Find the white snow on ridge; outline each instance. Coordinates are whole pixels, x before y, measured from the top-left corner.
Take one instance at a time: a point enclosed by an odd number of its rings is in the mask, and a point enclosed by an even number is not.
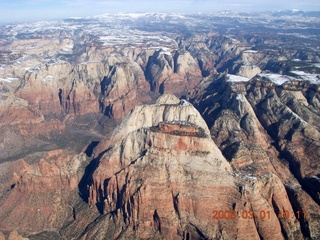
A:
[[[261,73],[256,76],[263,78],[264,78],[269,80],[277,85],[281,85],[285,83],[288,83],[292,81],[305,81],[309,82],[313,84],[320,84],[320,74],[314,74],[308,73],[301,71],[291,71],[290,73],[294,75],[295,76],[290,76],[277,74],[273,73]]]
[[[308,73],[301,71],[292,71],[290,72],[296,75],[301,79],[299,79],[297,80],[307,81],[313,84],[320,84],[320,74],[314,74]]]
[[[160,55],[166,55],[171,56],[172,54],[170,52],[166,51],[162,52],[160,52]]]
[[[99,37],[99,41],[101,41],[104,46],[125,45],[147,45],[156,47],[165,51],[168,51],[165,49],[171,49],[175,44],[175,40],[169,37],[164,35],[160,32],[156,32],[150,33],[143,31],[126,29],[126,30],[114,28],[115,29],[110,29],[106,31],[105,29],[97,29],[95,33],[102,33]]]
[[[294,79],[291,77],[278,74],[270,73],[259,73],[261,74],[256,75],[260,77],[269,79],[269,80],[277,85],[281,85],[287,82],[289,82]]]
[[[146,13],[119,13],[114,15],[121,17],[134,18],[146,17],[148,14]]]
[[[227,78],[228,78],[227,82],[247,82],[251,79],[245,77],[239,76],[237,75],[227,74]]]
[[[254,50],[245,50],[244,53],[258,53],[258,51]]]
[[[167,14],[169,13],[149,12],[140,12],[142,13],[136,12],[131,12],[123,13],[125,12],[121,12],[117,13],[107,13],[90,17],[88,17],[86,18],[108,20],[112,21],[116,18],[124,20],[133,19],[135,20],[141,18],[151,18],[158,19],[162,20],[166,18],[170,18],[178,20],[182,19],[186,19],[186,18],[185,14],[173,13]]]

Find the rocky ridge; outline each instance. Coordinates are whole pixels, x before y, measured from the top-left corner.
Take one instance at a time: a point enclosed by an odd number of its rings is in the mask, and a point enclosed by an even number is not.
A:
[[[181,109],[174,120],[170,122],[172,115],[167,113],[168,109],[158,116],[165,116],[165,119],[157,120],[157,115],[148,110],[149,115],[145,114],[143,110],[146,106],[135,108],[119,125],[115,131],[111,140],[112,144],[107,146],[103,141],[96,147],[106,149],[99,156],[99,162],[92,175],[88,190],[89,203],[97,205],[103,215],[95,224],[90,226],[83,234],[84,239],[89,239],[93,237],[125,239],[135,236],[139,238],[159,238],[163,236],[183,239],[187,237],[202,238],[236,238],[243,239],[249,236],[253,239],[268,238],[272,239],[282,238],[282,230],[289,239],[295,239],[302,238],[299,222],[294,215],[289,219],[278,220],[276,211],[283,209],[293,212],[285,187],[271,165],[272,172],[267,172],[255,174],[251,177],[247,175],[233,173],[232,167],[224,157],[219,149],[208,136],[198,136],[186,135],[175,128],[175,135],[163,130],[166,125],[174,126],[181,125],[180,129],[192,126],[197,118],[189,118],[188,115],[198,113],[189,103],[187,112],[182,111],[187,106],[182,106],[177,98],[174,105],[172,99],[168,105],[163,99],[168,99],[168,95],[164,95],[154,107],[158,108],[157,113],[165,106]],[[214,210],[235,210],[241,216],[236,219],[212,219]],[[154,131],[149,127],[143,127],[140,123],[142,119],[146,120],[151,118],[152,126],[159,126],[160,130]],[[258,218],[262,211],[269,211],[271,215],[269,221]],[[242,218],[241,214],[244,210],[253,212],[258,217]],[[207,125],[203,121],[199,128],[208,133]],[[133,125],[138,128],[127,128]],[[231,230],[237,228],[237,233]],[[269,158],[261,161],[269,161]]]
[[[313,164],[315,159],[319,159],[319,128],[315,126],[313,120],[318,118],[316,106],[311,99],[319,94],[310,89],[297,89],[289,91],[282,86],[276,87],[272,84],[265,85],[253,78],[250,82],[240,82],[228,84],[224,77],[223,77],[208,84],[204,87],[199,86],[199,91],[205,91],[201,93],[198,92],[194,101],[208,123],[212,137],[229,161],[238,176],[247,176],[255,178],[271,172],[279,176],[284,185],[295,212],[305,209],[306,215],[305,219],[301,219],[301,227],[306,236],[314,238],[318,236],[318,230],[310,216],[319,214],[318,203],[316,195],[317,183],[313,182],[312,187],[308,182],[318,170]],[[310,176],[302,175],[307,168]],[[302,101],[308,98],[310,101]],[[305,226],[309,220],[308,227]],[[296,101],[298,97],[301,101]],[[307,147],[305,141],[309,143]],[[309,194],[308,198],[305,190]]]

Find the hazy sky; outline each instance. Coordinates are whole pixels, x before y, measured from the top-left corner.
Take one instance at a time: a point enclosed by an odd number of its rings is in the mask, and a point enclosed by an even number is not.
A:
[[[90,16],[104,13],[125,12],[178,12],[180,13],[205,12],[225,10],[242,11],[282,10],[286,9],[289,10],[295,9],[306,10],[316,10],[320,11],[320,0],[270,0],[266,1],[260,0],[187,0],[165,0],[159,1],[153,0],[149,1],[145,0],[136,0],[132,1],[128,0],[70,0],[72,1],[64,0],[0,0],[0,23],[6,23],[20,21],[46,20],[66,18],[72,16]]]

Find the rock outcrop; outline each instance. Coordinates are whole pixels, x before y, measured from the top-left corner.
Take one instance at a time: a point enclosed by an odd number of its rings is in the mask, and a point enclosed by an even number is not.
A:
[[[70,152],[63,150],[48,152],[38,163],[32,164],[28,164],[26,159],[22,159],[16,162],[10,164],[12,168],[8,168],[8,163],[1,164],[1,169],[6,169],[6,177],[7,181],[1,182],[0,217],[0,225],[2,230],[10,231],[15,230],[26,233],[38,233],[44,231],[56,231],[61,228],[68,215],[72,215],[73,207],[76,198],[71,193],[78,189],[78,184],[83,174],[83,168],[87,157],[83,154],[75,157],[74,152]]]
[[[101,96],[99,101],[100,105],[101,111],[117,120],[119,120],[123,117],[135,106],[140,103],[150,101],[149,91],[150,87],[148,82],[145,80],[144,73],[140,66],[136,63],[132,61],[128,63],[122,63],[120,62],[114,65],[107,76],[105,76],[101,83]]]
[[[236,73],[238,75],[245,77],[250,78],[250,79],[257,75],[259,73],[261,73],[261,69],[257,66],[249,64],[248,65],[244,65],[240,66],[240,67]]]
[[[303,219],[300,214],[300,235],[305,237],[318,238],[319,227],[315,227],[315,219],[308,218],[309,214],[319,215],[319,211],[313,207],[302,209],[302,206],[315,206],[319,204],[318,194],[319,190],[316,180],[318,171],[315,165],[315,159],[319,159],[319,130],[318,126],[319,122],[314,103],[305,99],[312,99],[313,94],[318,95],[318,93],[313,92],[312,87],[302,88],[291,84],[290,90],[282,86],[276,87],[274,83],[262,82],[254,79],[249,82],[227,82],[223,77],[199,87],[194,96],[202,96],[192,100],[196,105],[208,123],[212,137],[228,160],[233,168],[237,176],[250,177],[256,178],[271,173],[279,177],[278,181],[286,198],[290,200],[288,205],[282,209],[289,208],[291,215],[304,212]],[[284,231],[287,238],[292,238],[298,233],[290,233],[288,226]],[[281,222],[282,229],[285,226]],[[308,193],[307,195],[302,189]]]
[[[181,124],[185,122],[197,124],[203,131],[209,133],[206,125],[199,114],[191,105],[185,106],[178,104],[167,104],[160,99],[161,104],[150,106],[144,106],[136,108],[123,120],[114,132],[111,149],[105,152],[100,159],[99,164],[92,176],[92,184],[89,189],[89,204],[101,204],[101,211],[125,226],[125,230],[113,232],[114,236],[118,235],[129,236],[133,234],[140,238],[154,237],[163,235],[171,238],[189,235],[199,236],[211,232],[214,228],[214,223],[195,224],[203,217],[211,222],[212,214],[208,209],[212,209],[213,200],[230,194],[236,194],[237,190],[230,172],[231,168],[219,150],[208,136],[191,136],[183,134],[186,130],[178,134],[180,130],[187,127]],[[88,239],[96,234],[101,237],[106,237],[106,233],[111,234],[108,230],[101,231],[95,226],[89,229],[84,236]],[[174,130],[175,134],[168,133],[164,128],[163,120],[175,123],[169,126],[182,126]],[[223,207],[219,202],[219,208],[230,208],[232,204],[226,200]],[[159,125],[159,129],[155,131],[149,127]],[[102,219],[97,226],[103,225],[106,220]],[[189,209],[193,209],[190,213]]]
[[[103,214],[95,224],[91,224],[81,236],[84,239],[90,239],[94,236],[100,238],[113,238],[126,239],[131,237],[144,238],[167,238],[184,239],[189,237],[198,238],[211,238],[246,239],[260,239],[261,235],[265,239],[281,239],[284,231],[288,239],[302,239],[299,221],[292,214],[290,219],[279,219],[277,215],[279,210],[287,210],[293,212],[285,187],[279,177],[274,173],[269,172],[275,171],[271,164],[261,165],[268,158],[262,154],[261,160],[256,159],[256,155],[251,155],[254,162],[262,167],[251,174],[245,175],[238,172],[233,172],[231,165],[235,164],[241,172],[240,159],[232,160],[230,165],[216,145],[209,136],[209,131],[206,124],[192,105],[184,100],[180,102],[172,96],[168,95],[161,96],[156,105],[137,107],[124,119],[115,130],[110,141],[101,141],[97,148],[98,163],[90,178],[91,182],[88,186],[88,192],[89,204],[96,205]],[[236,216],[233,220],[228,214],[233,211]],[[246,166],[242,165],[243,168],[250,168],[250,160]],[[222,216],[217,218],[216,213],[221,211]],[[249,211],[250,217],[246,216]],[[267,213],[268,217],[262,215]]]

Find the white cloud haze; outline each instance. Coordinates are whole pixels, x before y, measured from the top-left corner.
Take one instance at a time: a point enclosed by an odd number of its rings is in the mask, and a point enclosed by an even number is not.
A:
[[[137,0],[133,1],[129,0],[124,0],[120,1],[110,0],[105,1],[99,0],[75,0],[71,1],[63,0],[58,0],[54,1],[48,0],[0,0],[0,23],[20,21],[48,20],[53,19],[59,19],[74,16],[89,16],[106,13],[123,12],[178,12],[182,13],[209,12],[225,10],[240,11],[256,11],[271,10],[298,9],[310,11],[316,10],[320,11],[320,1],[316,0],[282,0],[284,1],[274,0],[265,1],[259,0],[240,0],[236,1],[226,0],[175,0],[165,0],[161,1],[151,0]]]

